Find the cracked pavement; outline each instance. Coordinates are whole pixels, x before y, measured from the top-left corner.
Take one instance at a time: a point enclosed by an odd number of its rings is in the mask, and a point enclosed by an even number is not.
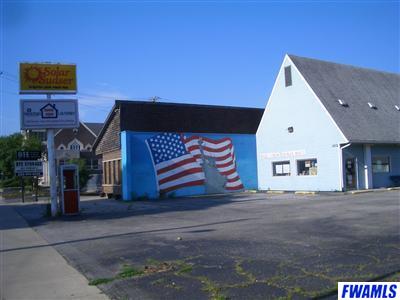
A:
[[[41,236],[45,238],[73,266],[90,280],[109,277],[113,280],[97,285],[112,299],[263,299],[274,298],[289,299],[336,298],[337,281],[400,281],[399,204],[399,191],[386,191],[351,195],[337,193],[313,195],[246,193],[224,196],[170,199],[124,203],[112,200],[93,198],[82,202],[82,215],[51,220],[43,216],[44,204],[17,205],[17,210]],[[117,275],[123,266],[131,266],[139,270],[146,270],[142,274],[123,277]]]

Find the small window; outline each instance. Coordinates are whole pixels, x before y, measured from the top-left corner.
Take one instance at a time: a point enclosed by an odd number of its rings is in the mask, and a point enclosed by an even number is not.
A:
[[[71,144],[70,145],[70,149],[73,150],[80,150],[80,144],[76,141],[75,141]]]
[[[292,85],[292,81],[291,66],[288,66],[284,68],[285,76],[285,86],[287,87]]]
[[[290,176],[290,162],[288,161],[283,161],[279,162],[274,162],[272,163],[273,171],[273,176]]]
[[[386,173],[390,172],[390,160],[388,156],[377,156],[372,158],[372,169],[373,173]]]
[[[297,174],[301,176],[316,175],[317,175],[317,159],[309,159],[305,160],[298,160],[297,163]]]

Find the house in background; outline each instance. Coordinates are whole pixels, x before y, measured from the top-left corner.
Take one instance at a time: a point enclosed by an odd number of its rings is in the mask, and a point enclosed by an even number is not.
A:
[[[400,75],[290,55],[286,55],[282,64],[262,118],[257,134],[258,183],[261,190],[292,190],[337,191],[356,189],[367,189],[391,186],[394,179],[400,175]]]
[[[144,197],[155,198],[166,196],[182,196],[215,193],[226,193],[257,188],[257,171],[255,134],[263,112],[263,109],[236,107],[131,101],[116,101],[93,147],[97,155],[102,155],[103,167],[103,193],[116,196],[121,195],[125,201]]]
[[[93,152],[93,145],[104,123],[95,123],[83,122],[81,121],[78,128],[72,129],[60,129],[55,134],[55,144],[57,165],[65,164],[69,159],[85,159],[86,166],[92,176],[87,185],[85,190],[95,192],[101,185],[101,180],[102,168],[101,157],[97,155]]]

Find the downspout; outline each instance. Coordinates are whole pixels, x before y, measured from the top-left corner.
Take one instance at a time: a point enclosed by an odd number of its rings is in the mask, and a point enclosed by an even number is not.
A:
[[[344,191],[344,184],[343,179],[344,175],[343,170],[343,150],[351,145],[351,143],[347,143],[342,146],[339,147],[340,151],[339,152],[339,164],[340,178],[340,182],[341,190]],[[358,177],[357,180],[358,182]]]

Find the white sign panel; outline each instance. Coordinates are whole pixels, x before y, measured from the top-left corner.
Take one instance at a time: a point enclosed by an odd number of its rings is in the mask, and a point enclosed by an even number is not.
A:
[[[261,153],[262,158],[266,159],[277,158],[287,158],[300,156],[304,156],[306,153],[306,151],[304,150],[295,150],[291,151],[279,152]]]
[[[24,161],[15,161],[15,167],[14,171],[17,177],[18,176],[43,176],[43,163],[42,161],[34,160],[28,160]]]
[[[32,100],[22,99],[20,102],[20,111],[21,129],[42,129],[65,128],[78,128],[79,126],[78,103],[76,99],[60,99],[54,100],[50,99],[40,100]]]

